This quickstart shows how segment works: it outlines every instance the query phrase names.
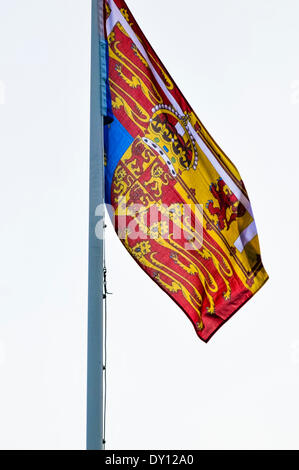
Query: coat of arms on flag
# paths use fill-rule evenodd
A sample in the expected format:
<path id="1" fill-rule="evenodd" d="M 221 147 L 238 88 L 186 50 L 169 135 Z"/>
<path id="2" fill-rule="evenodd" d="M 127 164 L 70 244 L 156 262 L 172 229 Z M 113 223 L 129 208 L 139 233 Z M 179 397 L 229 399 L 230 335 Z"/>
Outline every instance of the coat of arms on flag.
<path id="1" fill-rule="evenodd" d="M 205 341 L 248 300 L 258 291 L 268 278 L 261 259 L 258 237 L 251 206 L 245 186 L 237 169 L 213 139 L 186 100 L 144 36 L 124 0 L 106 0 L 104 9 L 107 46 L 107 95 L 108 111 L 113 121 L 105 126 L 106 174 L 106 202 L 113 206 L 115 227 L 124 245 L 141 267 L 181 308 L 191 321 L 199 337 Z"/>

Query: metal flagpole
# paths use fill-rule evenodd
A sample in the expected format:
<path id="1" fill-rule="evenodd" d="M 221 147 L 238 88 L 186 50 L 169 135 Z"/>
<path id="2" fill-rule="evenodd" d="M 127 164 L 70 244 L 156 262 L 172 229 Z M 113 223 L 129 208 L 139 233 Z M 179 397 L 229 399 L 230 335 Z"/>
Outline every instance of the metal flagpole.
<path id="1" fill-rule="evenodd" d="M 99 221 L 97 207 L 104 203 L 104 166 L 103 143 L 103 117 L 101 111 L 101 87 L 100 32 L 101 15 L 103 14 L 102 5 L 102 0 L 92 0 L 91 68 L 90 142 L 90 198 L 89 231 L 89 269 L 88 292 L 88 324 L 87 379 L 87 423 L 86 442 L 87 450 L 102 450 L 104 446 L 103 439 L 103 312 L 103 242 L 104 218 Z"/>

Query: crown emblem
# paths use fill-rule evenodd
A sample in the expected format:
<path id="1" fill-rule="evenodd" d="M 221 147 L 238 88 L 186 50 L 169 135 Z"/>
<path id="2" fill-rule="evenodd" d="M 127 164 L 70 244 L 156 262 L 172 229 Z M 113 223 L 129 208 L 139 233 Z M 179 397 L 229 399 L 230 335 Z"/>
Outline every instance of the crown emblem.
<path id="1" fill-rule="evenodd" d="M 178 171 L 187 171 L 192 168 L 196 170 L 198 163 L 198 152 L 196 146 L 195 140 L 190 131 L 190 117 L 188 113 L 180 115 L 172 106 L 162 104 L 155 106 L 152 110 L 152 116 L 150 120 L 149 126 L 143 141 L 147 145 L 161 157 L 166 162 L 173 177 L 176 177 Z"/>

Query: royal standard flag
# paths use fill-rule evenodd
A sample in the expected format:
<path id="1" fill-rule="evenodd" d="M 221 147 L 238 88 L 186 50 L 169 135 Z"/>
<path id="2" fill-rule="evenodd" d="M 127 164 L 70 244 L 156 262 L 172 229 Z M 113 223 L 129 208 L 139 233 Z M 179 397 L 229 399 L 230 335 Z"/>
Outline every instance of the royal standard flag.
<path id="1" fill-rule="evenodd" d="M 258 291 L 268 278 L 262 263 L 256 227 L 248 195 L 238 170 L 213 139 L 180 91 L 152 48 L 123 0 L 106 0 L 104 8 L 105 30 L 109 54 L 105 63 L 107 71 L 107 92 L 104 101 L 111 118 L 105 128 L 105 156 L 106 202 L 113 210 L 113 221 L 117 232 L 124 245 L 139 265 L 176 303 L 185 313 L 192 323 L 198 336 L 205 342 L 244 304 Z"/>

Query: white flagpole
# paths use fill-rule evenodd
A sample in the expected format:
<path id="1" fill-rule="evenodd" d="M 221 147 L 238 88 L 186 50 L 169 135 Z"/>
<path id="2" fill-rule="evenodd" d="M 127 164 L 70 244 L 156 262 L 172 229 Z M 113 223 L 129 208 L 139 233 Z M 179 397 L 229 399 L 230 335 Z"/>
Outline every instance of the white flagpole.
<path id="1" fill-rule="evenodd" d="M 100 30 L 103 12 L 103 0 L 92 0 L 92 23 L 91 46 L 91 94 L 90 117 L 90 205 L 89 228 L 89 269 L 88 292 L 88 339 L 87 382 L 87 423 L 86 442 L 87 450 L 102 450 L 104 446 L 103 439 L 103 312 L 103 243 L 104 219 L 99 221 L 99 216 L 96 212 L 97 207 L 104 203 L 104 172 L 103 139 L 103 117 L 101 111 L 101 87 Z"/>

